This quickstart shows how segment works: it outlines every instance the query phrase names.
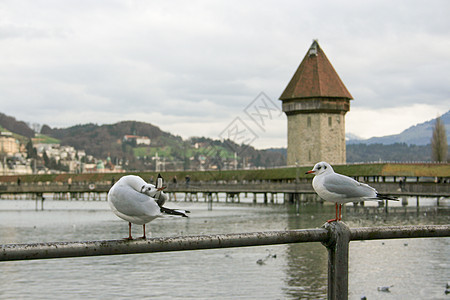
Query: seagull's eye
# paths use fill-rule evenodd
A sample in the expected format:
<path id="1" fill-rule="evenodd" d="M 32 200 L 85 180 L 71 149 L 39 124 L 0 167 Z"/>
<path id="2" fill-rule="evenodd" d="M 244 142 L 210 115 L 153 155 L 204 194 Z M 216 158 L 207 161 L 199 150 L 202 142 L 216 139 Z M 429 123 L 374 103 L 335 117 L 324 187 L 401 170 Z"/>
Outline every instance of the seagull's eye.
<path id="1" fill-rule="evenodd" d="M 328 166 L 324 166 L 324 169 L 328 168 L 326 167 Z"/>
<path id="2" fill-rule="evenodd" d="M 322 169 L 321 168 L 321 166 L 318 166 L 318 170 Z"/>

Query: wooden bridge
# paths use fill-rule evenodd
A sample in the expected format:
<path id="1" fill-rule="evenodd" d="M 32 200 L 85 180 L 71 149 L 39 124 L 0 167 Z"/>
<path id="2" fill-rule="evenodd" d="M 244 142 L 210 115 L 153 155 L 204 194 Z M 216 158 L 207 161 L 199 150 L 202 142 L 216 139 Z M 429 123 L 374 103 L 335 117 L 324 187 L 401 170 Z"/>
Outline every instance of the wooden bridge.
<path id="1" fill-rule="evenodd" d="M 197 199 L 200 195 L 210 199 L 219 194 L 225 194 L 225 200 L 238 201 L 241 193 L 252 193 L 256 203 L 257 195 L 263 195 L 264 202 L 273 201 L 274 195 L 284 194 L 284 201 L 295 202 L 302 198 L 314 198 L 315 193 L 312 188 L 312 176 L 304 174 L 312 166 L 289 166 L 280 168 L 247 170 L 185 171 L 162 172 L 163 177 L 169 182 L 166 190 L 170 198 L 175 198 L 177 193 L 185 193 L 184 199 L 190 200 Z M 350 176 L 359 181 L 368 183 L 382 193 L 397 196 L 437 197 L 450 197 L 450 164 L 446 163 L 439 164 L 431 163 L 371 163 L 363 164 L 335 165 L 336 172 Z M 87 200 L 104 198 L 114 182 L 127 173 L 89 173 L 75 174 L 63 173 L 61 174 L 41 174 L 0 176 L 0 196 L 14 198 L 27 193 L 33 198 L 41 198 L 45 195 L 51 194 L 54 199 Z M 146 180 L 157 177 L 158 173 L 154 172 L 136 172 L 128 174 L 138 175 Z M 188 182 L 172 184 L 174 178 L 189 178 Z"/>
<path id="2" fill-rule="evenodd" d="M 281 183 L 267 181 L 253 182 L 200 183 L 195 181 L 191 184 L 169 184 L 166 190 L 170 197 L 173 197 L 175 193 L 185 193 L 191 201 L 193 196 L 198 199 L 198 194 L 207 195 L 217 195 L 220 193 L 225 194 L 227 199 L 231 197 L 232 201 L 242 193 L 249 193 L 254 195 L 255 199 L 257 194 L 264 194 L 264 203 L 268 201 L 269 197 L 280 193 L 285 195 L 285 199 L 289 200 L 298 195 L 315 194 L 310 180 L 301 182 Z M 87 200 L 100 198 L 101 194 L 106 194 L 111 187 L 111 183 L 81 183 L 71 184 L 55 182 L 46 184 L 42 183 L 11 184 L 0 184 L 0 195 L 12 195 L 29 194 L 32 198 L 41 197 L 45 194 L 53 194 L 56 199 L 68 199 Z M 377 189 L 381 193 L 397 196 L 443 197 L 450 197 L 450 183 L 419 182 L 415 182 L 400 184 L 397 182 L 370 182 L 370 185 Z"/>

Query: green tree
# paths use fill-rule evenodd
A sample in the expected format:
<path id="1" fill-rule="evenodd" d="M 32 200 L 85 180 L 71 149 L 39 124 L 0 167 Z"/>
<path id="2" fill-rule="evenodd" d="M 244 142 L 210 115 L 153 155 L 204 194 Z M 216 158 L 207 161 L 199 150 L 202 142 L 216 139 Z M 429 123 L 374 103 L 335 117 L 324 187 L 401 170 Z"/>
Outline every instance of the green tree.
<path id="1" fill-rule="evenodd" d="M 432 160 L 435 161 L 439 162 L 443 162 L 447 161 L 447 153 L 448 147 L 445 127 L 440 118 L 439 116 L 436 120 L 435 125 L 433 129 L 432 140 L 431 138 L 432 154 Z"/>
<path id="2" fill-rule="evenodd" d="M 43 155 L 44 165 L 47 167 L 51 166 L 50 165 L 50 160 L 46 152 L 47 151 L 43 151 Z"/>
<path id="3" fill-rule="evenodd" d="M 27 157 L 28 158 L 37 158 L 37 152 L 36 148 L 33 147 L 33 144 L 31 139 L 30 138 L 26 145 Z"/>

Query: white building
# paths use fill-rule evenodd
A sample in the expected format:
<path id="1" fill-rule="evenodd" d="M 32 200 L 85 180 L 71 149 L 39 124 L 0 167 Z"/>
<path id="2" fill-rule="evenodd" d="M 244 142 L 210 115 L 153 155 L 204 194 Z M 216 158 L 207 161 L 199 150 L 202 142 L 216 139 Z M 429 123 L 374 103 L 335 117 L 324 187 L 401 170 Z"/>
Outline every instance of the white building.
<path id="1" fill-rule="evenodd" d="M 151 142 L 150 138 L 143 136 L 130 135 L 126 135 L 123 137 L 123 141 L 126 142 L 131 142 L 135 141 L 136 143 L 136 145 L 150 145 L 151 143 Z"/>

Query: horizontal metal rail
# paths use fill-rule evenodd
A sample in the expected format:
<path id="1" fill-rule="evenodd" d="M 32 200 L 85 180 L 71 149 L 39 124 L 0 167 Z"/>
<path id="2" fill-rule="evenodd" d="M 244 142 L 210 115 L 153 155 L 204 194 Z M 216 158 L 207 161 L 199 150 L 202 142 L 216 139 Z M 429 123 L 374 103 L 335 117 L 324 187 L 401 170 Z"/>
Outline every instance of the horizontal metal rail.
<path id="1" fill-rule="evenodd" d="M 450 237 L 450 225 L 393 226 L 381 227 L 349 228 L 344 222 L 333 222 L 325 224 L 322 228 L 279 231 L 191 236 L 169 237 L 129 240 L 115 240 L 72 242 L 38 243 L 26 244 L 10 244 L 0 245 L 0 261 L 29 260 L 40 259 L 111 255 L 194 250 L 271 245 L 291 243 L 320 242 L 328 249 L 328 299 L 347 299 L 348 293 L 348 266 L 349 242 L 353 240 L 362 240 L 435 237 Z"/>
<path id="2" fill-rule="evenodd" d="M 415 226 L 393 226 L 373 227 L 351 228 L 350 231 L 350 240 L 363 240 L 386 239 L 409 238 L 443 237 L 450 237 L 450 225 L 419 225 Z"/>
<path id="3" fill-rule="evenodd" d="M 147 239 L 123 240 L 86 241 L 74 242 L 61 242 L 18 244 L 8 244 L 0 245 L 0 261 L 40 259 L 107 255 L 109 255 L 178 251 L 222 248 L 256 246 L 292 243 L 317 242 L 327 243 L 331 238 L 331 234 L 328 228 L 329 224 L 325 224 L 325 228 L 243 233 L 189 236 L 151 238 Z M 399 226 L 355 228 L 350 229 L 350 240 L 394 239 L 399 238 L 450 237 L 450 225 L 423 225 L 421 226 Z"/>
<path id="4" fill-rule="evenodd" d="M 77 242 L 37 243 L 33 244 L 8 244 L 0 246 L 0 261 L 15 260 L 22 260 L 56 258 L 107 255 L 113 255 L 160 252 L 191 250 L 255 246 L 272 245 L 290 243 L 313 242 L 319 242 L 327 240 L 328 236 L 328 232 L 325 228 L 315 229 L 262 232 L 208 235 L 173 237 L 167 237 L 143 239 L 127 240 L 112 240 Z"/>

